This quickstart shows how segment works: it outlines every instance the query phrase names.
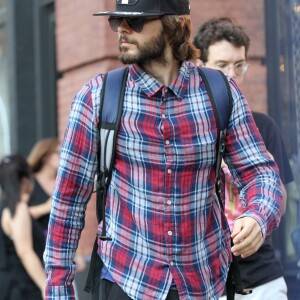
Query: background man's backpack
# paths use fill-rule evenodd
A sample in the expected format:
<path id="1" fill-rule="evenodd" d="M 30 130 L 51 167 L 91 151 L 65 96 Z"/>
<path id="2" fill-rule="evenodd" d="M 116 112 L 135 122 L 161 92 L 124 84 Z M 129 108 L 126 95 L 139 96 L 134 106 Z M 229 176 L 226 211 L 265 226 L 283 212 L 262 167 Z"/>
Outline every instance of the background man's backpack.
<path id="1" fill-rule="evenodd" d="M 97 199 L 96 203 L 98 224 L 103 221 L 101 233 L 97 235 L 94 245 L 91 259 L 89 271 L 85 287 L 85 291 L 91 293 L 95 293 L 100 281 L 100 275 L 103 264 L 97 252 L 98 244 L 98 237 L 102 240 L 111 240 L 106 233 L 105 211 L 106 193 L 110 183 L 115 158 L 117 134 L 122 113 L 124 96 L 128 74 L 128 66 L 110 71 L 105 75 L 101 95 L 98 129 L 100 142 L 98 154 L 97 191 Z M 213 108 L 218 129 L 217 146 L 217 158 L 215 163 L 216 177 L 215 188 L 220 204 L 223 209 L 225 204 L 224 179 L 221 164 L 225 148 L 225 141 L 226 133 L 232 109 L 232 97 L 229 85 L 227 79 L 223 73 L 219 71 L 199 66 L 198 70 L 203 80 Z M 231 265 L 226 286 L 228 300 L 234 299 L 234 293 L 245 294 L 242 287 L 237 263 L 235 261 L 235 257 L 233 257 L 233 262 Z"/>

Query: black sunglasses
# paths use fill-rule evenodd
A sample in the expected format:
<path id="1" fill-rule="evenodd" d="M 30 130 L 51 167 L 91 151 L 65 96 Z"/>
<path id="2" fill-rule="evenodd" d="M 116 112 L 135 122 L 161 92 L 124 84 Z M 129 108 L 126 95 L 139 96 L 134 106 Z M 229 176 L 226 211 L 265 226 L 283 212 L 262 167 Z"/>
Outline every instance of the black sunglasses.
<path id="1" fill-rule="evenodd" d="M 108 19 L 111 29 L 116 32 L 118 31 L 118 28 L 122 23 L 125 19 L 130 28 L 134 31 L 138 33 L 140 33 L 143 29 L 145 23 L 149 21 L 159 19 L 159 17 L 134 17 L 118 17 L 110 16 Z"/>

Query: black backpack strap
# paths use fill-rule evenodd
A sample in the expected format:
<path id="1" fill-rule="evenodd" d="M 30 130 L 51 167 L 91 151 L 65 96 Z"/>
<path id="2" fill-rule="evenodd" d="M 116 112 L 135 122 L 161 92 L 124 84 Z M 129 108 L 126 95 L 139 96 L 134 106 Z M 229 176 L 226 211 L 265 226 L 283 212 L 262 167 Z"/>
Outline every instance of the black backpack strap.
<path id="1" fill-rule="evenodd" d="M 107 189 L 110 183 L 115 158 L 117 134 L 120 123 L 122 113 L 123 103 L 128 73 L 128 67 L 116 69 L 107 73 L 104 78 L 100 99 L 99 121 L 98 126 L 99 141 L 97 159 L 97 179 L 96 183 L 97 187 L 96 192 L 96 211 L 98 223 L 102 222 L 102 232 L 96 236 L 91 257 L 90 267 L 84 290 L 90 293 L 94 293 L 99 285 L 100 279 L 100 275 L 103 264 L 97 252 L 98 248 L 98 238 L 105 241 L 111 240 L 106 233 L 105 211 L 106 197 Z"/>
<path id="2" fill-rule="evenodd" d="M 103 263 L 99 256 L 97 252 L 98 248 L 98 238 L 96 238 L 94 242 L 91 258 L 89 266 L 89 269 L 86 281 L 84 288 L 84 292 L 85 291 L 89 293 L 97 293 L 97 289 L 99 288 L 101 272 L 102 266 L 103 268 Z"/>

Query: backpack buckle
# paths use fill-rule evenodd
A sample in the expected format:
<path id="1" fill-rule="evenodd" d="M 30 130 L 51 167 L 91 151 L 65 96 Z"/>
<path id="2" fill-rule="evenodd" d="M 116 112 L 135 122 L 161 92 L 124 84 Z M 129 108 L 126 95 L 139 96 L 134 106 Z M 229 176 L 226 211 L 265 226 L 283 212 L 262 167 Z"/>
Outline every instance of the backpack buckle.
<path id="1" fill-rule="evenodd" d="M 112 238 L 106 235 L 106 231 L 104 235 L 103 232 L 100 234 L 96 234 L 96 235 L 100 240 L 105 241 L 111 241 L 112 239 Z"/>

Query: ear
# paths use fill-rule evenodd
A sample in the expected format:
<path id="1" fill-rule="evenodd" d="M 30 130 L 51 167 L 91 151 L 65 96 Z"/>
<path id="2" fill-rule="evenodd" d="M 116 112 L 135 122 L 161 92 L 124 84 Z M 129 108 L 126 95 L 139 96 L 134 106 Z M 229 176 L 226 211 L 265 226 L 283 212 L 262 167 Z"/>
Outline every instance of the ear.
<path id="1" fill-rule="evenodd" d="M 199 67 L 200 66 L 204 66 L 204 64 L 202 60 L 198 59 L 196 59 L 195 64 L 195 65 Z"/>

